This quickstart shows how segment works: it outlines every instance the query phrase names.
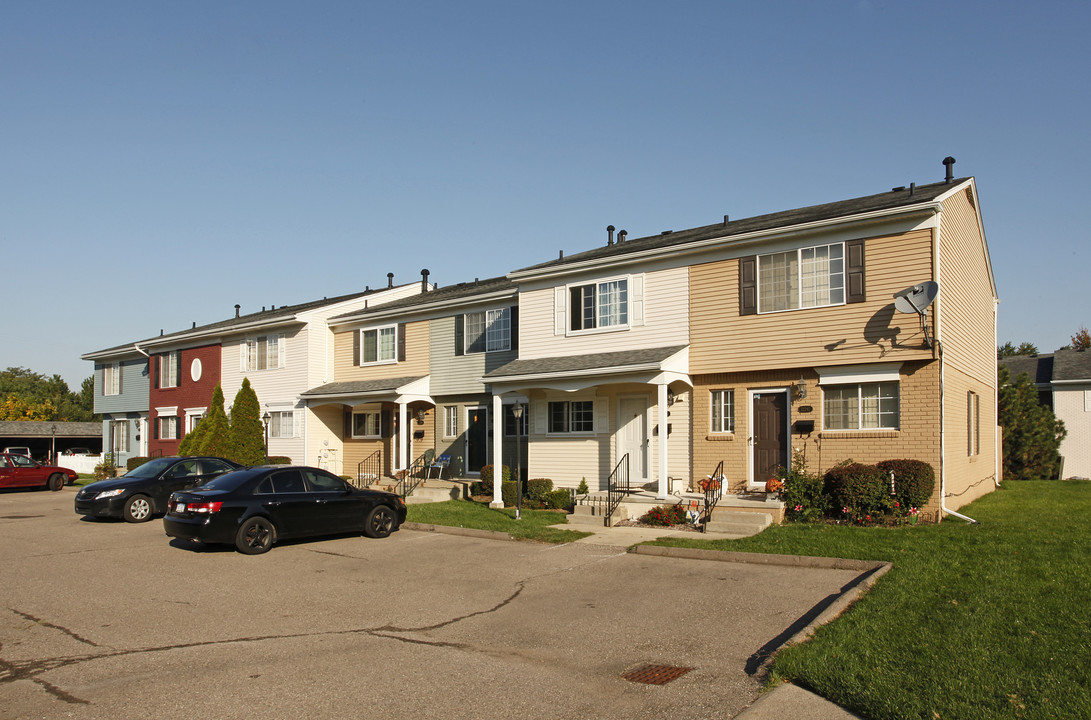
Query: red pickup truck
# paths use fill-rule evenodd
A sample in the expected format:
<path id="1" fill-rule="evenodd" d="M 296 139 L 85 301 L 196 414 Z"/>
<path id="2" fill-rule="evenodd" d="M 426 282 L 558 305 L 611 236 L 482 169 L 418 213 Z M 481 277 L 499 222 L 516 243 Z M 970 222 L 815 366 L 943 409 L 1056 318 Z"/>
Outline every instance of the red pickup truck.
<path id="1" fill-rule="evenodd" d="M 31 487 L 47 487 L 53 491 L 60 491 L 65 484 L 73 482 L 78 478 L 77 473 L 72 470 L 60 467 L 41 464 L 24 455 L 6 454 L 0 454 L 0 488 Z"/>

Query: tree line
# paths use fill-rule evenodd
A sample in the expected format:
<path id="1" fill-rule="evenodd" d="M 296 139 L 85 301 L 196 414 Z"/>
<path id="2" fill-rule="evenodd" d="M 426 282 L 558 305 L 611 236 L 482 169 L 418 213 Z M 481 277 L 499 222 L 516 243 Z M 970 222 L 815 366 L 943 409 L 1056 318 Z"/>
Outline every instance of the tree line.
<path id="1" fill-rule="evenodd" d="M 72 392 L 64 379 L 58 373 L 48 377 L 24 367 L 10 367 L 0 372 L 0 421 L 97 421 L 101 418 L 93 412 L 94 388 L 93 375 L 83 381 L 79 392 Z"/>

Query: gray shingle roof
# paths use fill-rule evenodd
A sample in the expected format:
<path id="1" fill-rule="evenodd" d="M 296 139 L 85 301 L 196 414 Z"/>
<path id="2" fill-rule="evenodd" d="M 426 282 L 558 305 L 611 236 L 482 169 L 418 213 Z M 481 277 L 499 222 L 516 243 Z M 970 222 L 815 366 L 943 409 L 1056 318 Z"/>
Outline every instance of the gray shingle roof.
<path id="1" fill-rule="evenodd" d="M 930 202 L 970 178 L 961 178 L 948 183 L 944 182 L 894 190 L 880 194 L 801 208 L 678 231 L 671 231 L 658 235 L 632 239 L 612 245 L 603 245 L 594 249 L 517 270 L 516 273 L 551 268 L 561 268 L 566 265 L 591 260 L 614 257 L 621 258 L 626 254 L 653 249 L 669 248 L 703 240 L 777 229 L 791 226 Z"/>
<path id="2" fill-rule="evenodd" d="M 511 289 L 513 295 L 517 286 L 506 277 L 496 277 L 483 280 L 477 280 L 444 287 L 371 307 L 366 310 L 356 310 L 333 317 L 332 321 L 373 312 L 378 313 L 390 310 L 410 310 L 416 307 L 439 302 L 449 302 Z"/>
<path id="3" fill-rule="evenodd" d="M 9 437 L 41 437 L 46 438 L 54 436 L 52 428 L 56 426 L 56 437 L 102 437 L 103 427 L 101 423 L 92 422 L 12 421 L 0 421 L 0 436 Z"/>
<path id="4" fill-rule="evenodd" d="M 520 377 L 554 373 L 577 373 L 582 371 L 611 369 L 623 372 L 629 368 L 633 369 L 660 363 L 685 348 L 685 345 L 583 355 L 553 357 L 512 361 L 484 375 L 486 380 L 513 377 Z"/>
<path id="5" fill-rule="evenodd" d="M 1091 351 L 1079 351 L 1071 349 L 1062 349 L 1053 354 L 1053 364 L 1052 377 L 1054 381 L 1075 381 L 1084 380 L 1091 381 Z"/>
<path id="6" fill-rule="evenodd" d="M 407 376 L 409 377 L 389 378 L 374 380 L 334 382 L 326 384 L 307 391 L 300 395 L 303 397 L 362 394 L 372 392 L 389 392 L 408 384 L 419 380 L 426 376 Z"/>
<path id="7" fill-rule="evenodd" d="M 1022 374 L 1027 374 L 1033 383 L 1042 384 L 1049 384 L 1052 378 L 1053 366 L 1053 354 L 1037 354 L 1005 357 L 998 360 L 999 365 L 1007 368 L 1013 380 Z"/>

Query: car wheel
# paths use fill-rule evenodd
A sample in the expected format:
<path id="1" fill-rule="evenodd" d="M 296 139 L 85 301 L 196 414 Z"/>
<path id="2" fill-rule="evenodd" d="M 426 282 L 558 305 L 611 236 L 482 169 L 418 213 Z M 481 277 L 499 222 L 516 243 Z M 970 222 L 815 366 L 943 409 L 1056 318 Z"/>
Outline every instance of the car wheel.
<path id="1" fill-rule="evenodd" d="M 236 534 L 235 544 L 238 551 L 245 554 L 254 555 L 266 552 L 271 548 L 275 540 L 275 530 L 271 524 L 263 518 L 257 517 L 246 520 L 241 526 Z"/>
<path id="2" fill-rule="evenodd" d="M 365 521 L 365 526 L 364 531 L 367 536 L 374 538 L 384 538 L 390 535 L 397 527 L 397 522 L 396 517 L 392 509 L 385 505 L 378 505 L 370 511 Z"/>
<path id="3" fill-rule="evenodd" d="M 148 497 L 141 495 L 133 495 L 125 504 L 123 513 L 124 518 L 127 522 L 136 523 L 145 522 L 151 519 L 152 515 L 152 509 L 150 501 Z"/>
<path id="4" fill-rule="evenodd" d="M 59 491 L 65 486 L 65 476 L 56 472 L 48 478 L 47 486 L 50 491 Z"/>

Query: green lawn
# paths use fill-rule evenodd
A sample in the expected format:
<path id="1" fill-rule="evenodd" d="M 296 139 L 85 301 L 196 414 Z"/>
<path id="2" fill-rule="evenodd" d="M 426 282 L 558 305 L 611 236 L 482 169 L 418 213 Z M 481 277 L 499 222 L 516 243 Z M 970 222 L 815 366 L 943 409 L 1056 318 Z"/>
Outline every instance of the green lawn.
<path id="1" fill-rule="evenodd" d="M 773 681 L 788 679 L 872 720 L 912 718 L 1091 718 L 1091 482 L 1012 482 L 960 511 L 980 522 L 975 526 L 951 517 L 938 526 L 920 526 L 895 529 L 808 525 L 775 526 L 754 537 L 733 541 L 660 540 L 653 544 L 891 561 L 894 566 L 861 601 L 836 621 L 820 629 L 809 642 L 781 651 L 773 666 Z"/>
<path id="2" fill-rule="evenodd" d="M 408 521 L 429 524 L 472 528 L 505 532 L 516 538 L 556 543 L 572 542 L 593 533 L 563 529 L 555 526 L 566 522 L 566 514 L 557 512 L 541 510 L 522 510 L 521 519 L 516 521 L 514 508 L 495 509 L 477 502 L 455 500 L 435 503 L 412 504 L 408 506 Z"/>

